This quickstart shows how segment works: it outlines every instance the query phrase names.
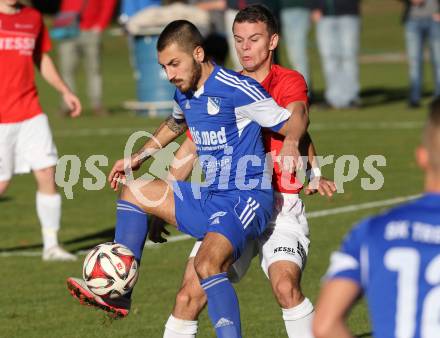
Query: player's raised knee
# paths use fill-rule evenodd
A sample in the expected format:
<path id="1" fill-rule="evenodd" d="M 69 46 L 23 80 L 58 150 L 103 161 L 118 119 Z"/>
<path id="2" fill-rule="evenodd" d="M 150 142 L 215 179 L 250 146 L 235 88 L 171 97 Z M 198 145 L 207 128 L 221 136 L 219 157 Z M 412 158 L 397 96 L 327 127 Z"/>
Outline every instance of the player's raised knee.
<path id="1" fill-rule="evenodd" d="M 199 294 L 193 291 L 191 287 L 187 287 L 183 286 L 179 291 L 176 297 L 176 303 L 187 308 L 191 308 L 194 307 L 199 308 L 203 307 L 204 303 L 204 294 L 202 290 L 200 294 Z"/>
<path id="2" fill-rule="evenodd" d="M 294 285 L 293 281 L 288 278 L 283 278 L 278 280 L 273 287 L 274 292 L 278 302 L 282 308 L 291 308 L 301 303 L 304 297 L 298 287 Z"/>
<path id="3" fill-rule="evenodd" d="M 176 296 L 176 304 L 187 307 L 191 303 L 192 297 L 192 296 L 189 290 L 188 290 L 184 287 L 182 287 L 179 291 Z"/>
<path id="4" fill-rule="evenodd" d="M 199 278 L 204 279 L 219 273 L 221 272 L 219 267 L 211 261 L 207 259 L 204 257 L 200 257 L 196 256 L 194 262 L 195 269 L 197 274 Z"/>

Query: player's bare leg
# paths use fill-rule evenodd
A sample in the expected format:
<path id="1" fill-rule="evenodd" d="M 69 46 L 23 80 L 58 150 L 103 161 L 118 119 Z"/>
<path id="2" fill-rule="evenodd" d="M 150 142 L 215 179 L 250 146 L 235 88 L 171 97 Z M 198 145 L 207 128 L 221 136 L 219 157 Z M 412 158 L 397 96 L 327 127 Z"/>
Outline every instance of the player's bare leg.
<path id="1" fill-rule="evenodd" d="M 238 303 L 235 292 L 225 274 L 232 262 L 233 246 L 222 234 L 209 232 L 205 237 L 200 248 L 197 253 L 196 257 L 188 260 L 181 288 L 176 297 L 176 302 L 173 311 L 166 324 L 164 338 L 194 338 L 197 331 L 197 318 L 207 302 L 209 315 L 219 337 L 241 337 L 240 318 L 238 307 Z M 219 306 L 220 302 L 224 307 L 225 303 L 230 303 L 228 311 L 220 310 Z M 237 313 L 232 313 L 235 307 Z"/>
<path id="2" fill-rule="evenodd" d="M 168 182 L 158 179 L 152 180 L 135 180 L 124 186 L 121 192 L 120 199 L 136 205 L 142 209 L 147 213 L 159 217 L 169 224 L 176 226 L 177 224 L 175 216 L 174 195 L 172 185 Z"/>
<path id="3" fill-rule="evenodd" d="M 172 187 L 169 183 L 161 180 L 143 180 L 139 179 L 130 182 L 122 188 L 120 199 L 117 204 L 117 210 L 115 238 L 115 242 L 122 244 L 130 248 L 133 252 L 138 262 L 140 261 L 148 229 L 148 223 L 147 212 L 164 219 L 169 223 L 175 225 L 176 223 L 174 212 L 174 199 Z M 71 295 L 77 299 L 82 305 L 89 305 L 107 312 L 111 317 L 118 318 L 126 317 L 129 313 L 131 302 L 131 294 L 111 300 L 107 297 L 99 297 L 89 290 L 82 279 L 73 277 L 67 279 L 67 286 Z"/>
<path id="4" fill-rule="evenodd" d="M 313 316 L 313 306 L 308 298 L 305 298 L 300 288 L 301 274 L 301 269 L 295 263 L 288 261 L 278 261 L 271 264 L 268 270 L 273 292 L 277 301 L 282 309 L 286 328 L 289 338 L 312 338 L 311 327 Z"/>
<path id="5" fill-rule="evenodd" d="M 37 214 L 41 225 L 43 241 L 43 260 L 48 261 L 69 261 L 76 260 L 76 256 L 69 253 L 59 246 L 58 241 L 58 232 L 60 228 L 61 212 L 61 197 L 56 190 L 55 177 L 55 167 L 53 166 L 46 168 L 33 171 L 37 183 L 36 204 Z"/>
<path id="6" fill-rule="evenodd" d="M 185 270 L 181 288 L 176 296 L 176 302 L 172 312 L 175 317 L 187 320 L 196 320 L 199 314 L 206 304 L 206 296 L 200 284 L 194 265 L 194 258 L 189 258 Z"/>
<path id="7" fill-rule="evenodd" d="M 165 326 L 164 338 L 194 338 L 197 332 L 198 326 L 197 318 L 205 306 L 207 301 L 205 293 L 200 284 L 194 265 L 194 258 L 192 257 L 188 259 L 188 260 L 184 274 L 181 287 L 176 296 L 175 304 L 172 312 Z"/>
<path id="8" fill-rule="evenodd" d="M 271 283 L 273 292 L 277 301 L 282 308 L 291 308 L 301 303 L 305 298 L 302 293 L 300 288 L 301 270 L 296 264 L 288 261 L 278 261 L 270 265 L 269 270 L 269 276 Z"/>
<path id="9" fill-rule="evenodd" d="M 2 197 L 6 192 L 9 186 L 10 180 L 6 180 L 8 181 L 0 181 L 0 197 Z"/>

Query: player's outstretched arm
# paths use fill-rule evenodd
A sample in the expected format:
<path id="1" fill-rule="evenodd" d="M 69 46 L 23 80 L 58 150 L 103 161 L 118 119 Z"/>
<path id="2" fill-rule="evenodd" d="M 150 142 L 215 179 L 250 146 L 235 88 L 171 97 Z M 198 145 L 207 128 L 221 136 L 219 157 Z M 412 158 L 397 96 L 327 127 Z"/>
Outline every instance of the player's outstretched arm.
<path id="1" fill-rule="evenodd" d="M 55 66 L 51 58 L 47 53 L 44 53 L 40 56 L 35 58 L 34 61 L 41 74 L 46 81 L 62 95 L 63 99 L 70 110 L 71 117 L 78 117 L 81 113 L 82 108 L 79 99 L 74 95 L 66 84 L 62 79 Z"/>
<path id="2" fill-rule="evenodd" d="M 173 116 L 169 116 L 156 130 L 153 135 L 144 145 L 140 150 L 132 154 L 131 158 L 127 159 L 121 159 L 116 161 L 108 177 L 108 180 L 112 189 L 117 191 L 119 183 L 125 183 L 125 179 L 126 177 L 125 172 L 127 169 L 138 170 L 143 163 L 159 150 L 166 146 L 187 130 L 187 126 L 185 120 L 176 120 Z"/>
<path id="3" fill-rule="evenodd" d="M 284 171 L 293 172 L 297 169 L 302 167 L 302 166 L 299 148 L 300 141 L 306 132 L 309 122 L 308 111 L 308 107 L 306 103 L 301 101 L 297 101 L 289 104 L 286 109 L 290 111 L 291 115 L 278 132 L 285 137 L 282 148 L 279 154 L 281 165 Z"/>
<path id="4" fill-rule="evenodd" d="M 359 285 L 350 279 L 337 278 L 325 282 L 321 290 L 316 307 L 316 311 L 313 323 L 313 333 L 315 338 L 352 338 L 353 336 L 350 332 L 345 322 L 346 316 L 360 294 L 360 289 Z"/>

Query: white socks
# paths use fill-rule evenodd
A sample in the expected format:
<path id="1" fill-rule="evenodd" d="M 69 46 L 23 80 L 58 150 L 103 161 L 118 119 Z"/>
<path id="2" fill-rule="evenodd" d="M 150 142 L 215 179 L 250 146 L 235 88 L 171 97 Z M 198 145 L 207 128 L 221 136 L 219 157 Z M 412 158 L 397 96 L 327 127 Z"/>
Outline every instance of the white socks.
<path id="1" fill-rule="evenodd" d="M 288 309 L 282 309 L 286 330 L 289 338 L 313 338 L 312 331 L 312 322 L 314 313 L 312 304 L 308 298 L 305 298 L 302 303 L 292 308 Z"/>
<path id="2" fill-rule="evenodd" d="M 58 241 L 57 234 L 60 227 L 61 211 L 61 196 L 58 194 L 52 194 L 50 195 L 37 192 L 36 197 L 36 204 L 37 214 L 41 225 L 42 231 L 44 250 L 48 249 L 54 246 L 58 245 Z"/>
<path id="3" fill-rule="evenodd" d="M 312 331 L 312 322 L 314 313 L 312 304 L 308 298 L 305 298 L 301 304 L 289 309 L 282 309 L 284 319 L 287 333 L 289 338 L 313 338 Z M 166 324 L 163 338 L 195 338 L 198 328 L 198 321 L 194 321 L 184 320 L 176 318 L 171 314 Z"/>
<path id="4" fill-rule="evenodd" d="M 171 314 L 166 324 L 165 325 L 165 329 L 164 333 L 163 338 L 195 338 L 197 332 L 198 326 L 198 321 L 194 321 L 184 320 L 176 318 Z"/>

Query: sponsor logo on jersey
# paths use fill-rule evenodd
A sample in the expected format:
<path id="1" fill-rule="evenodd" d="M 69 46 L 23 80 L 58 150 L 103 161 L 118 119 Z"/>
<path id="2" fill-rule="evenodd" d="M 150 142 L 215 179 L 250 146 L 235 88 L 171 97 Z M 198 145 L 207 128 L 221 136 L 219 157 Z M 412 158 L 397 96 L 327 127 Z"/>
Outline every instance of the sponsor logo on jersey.
<path id="1" fill-rule="evenodd" d="M 34 27 L 34 25 L 32 24 L 25 24 L 15 23 L 15 28 L 18 29 L 33 29 Z"/>
<path id="2" fill-rule="evenodd" d="M 191 109 L 190 101 L 188 100 L 186 100 L 185 107 L 184 105 L 185 109 Z"/>
<path id="3" fill-rule="evenodd" d="M 33 51 L 35 46 L 35 38 L 31 37 L 0 37 L 0 50 L 11 51 L 17 51 L 21 54 L 32 54 Z"/>
<path id="4" fill-rule="evenodd" d="M 209 115 L 215 115 L 219 113 L 220 109 L 220 107 L 221 99 L 217 97 L 209 97 L 207 103 L 207 111 Z"/>
<path id="5" fill-rule="evenodd" d="M 231 164 L 231 159 L 229 158 L 223 158 L 219 160 L 209 161 L 202 161 L 201 163 L 202 167 L 206 172 L 206 174 L 211 174 L 216 173 L 219 169 L 230 166 Z"/>
<path id="6" fill-rule="evenodd" d="M 226 132 L 226 131 L 225 127 L 221 127 L 219 131 L 199 131 L 197 130 L 193 127 L 191 127 L 190 130 L 193 140 L 196 145 L 211 146 L 223 145 L 227 143 Z"/>

